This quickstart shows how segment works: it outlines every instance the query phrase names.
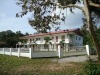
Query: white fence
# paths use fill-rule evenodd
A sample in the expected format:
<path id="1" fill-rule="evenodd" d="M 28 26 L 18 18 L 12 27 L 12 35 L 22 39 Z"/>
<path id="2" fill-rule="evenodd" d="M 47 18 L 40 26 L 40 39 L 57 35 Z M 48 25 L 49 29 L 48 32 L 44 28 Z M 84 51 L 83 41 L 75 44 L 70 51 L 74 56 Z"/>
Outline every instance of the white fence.
<path id="1" fill-rule="evenodd" d="M 59 57 L 59 58 L 63 57 L 64 50 L 62 50 L 60 46 L 58 46 L 58 50 L 54 51 L 33 51 L 33 49 L 31 48 L 0 48 L 0 54 L 14 56 L 16 56 L 21 57 L 19 56 L 24 57 L 34 58 L 39 57 Z M 87 44 L 85 48 L 87 49 L 85 51 L 87 55 L 91 54 L 88 52 L 90 52 L 89 47 Z M 69 54 L 69 52 L 67 51 L 68 56 Z M 71 54 L 73 55 L 72 51 Z"/>
<path id="2" fill-rule="evenodd" d="M 31 59 L 31 48 L 0 48 L 0 54 L 7 55 L 13 56 L 11 55 L 16 56 L 21 57 L 19 56 L 26 57 L 30 57 Z"/>
<path id="3" fill-rule="evenodd" d="M 86 46 L 79 46 L 77 47 L 70 47 L 66 50 L 65 48 L 63 51 L 63 55 L 64 57 L 69 56 L 75 56 L 86 55 L 87 54 L 86 50 Z"/>
<path id="4" fill-rule="evenodd" d="M 58 57 L 58 51 L 36 51 L 32 53 L 32 57 L 34 58 L 35 57 Z"/>
<path id="5" fill-rule="evenodd" d="M 30 48 L 0 48 L 0 54 L 14 56 L 16 56 L 21 57 L 19 56 L 24 57 L 34 58 L 39 57 L 58 57 L 58 51 L 34 51 Z"/>

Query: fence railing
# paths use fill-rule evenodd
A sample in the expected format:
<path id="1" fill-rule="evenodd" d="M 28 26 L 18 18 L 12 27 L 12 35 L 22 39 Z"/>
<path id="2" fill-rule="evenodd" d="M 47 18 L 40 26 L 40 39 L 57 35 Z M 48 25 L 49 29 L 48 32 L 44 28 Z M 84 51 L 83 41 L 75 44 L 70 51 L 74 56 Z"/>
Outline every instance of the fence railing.
<path id="1" fill-rule="evenodd" d="M 48 50 L 50 51 L 46 50 L 41 50 L 43 51 L 39 50 L 35 50 L 35 51 L 31 48 L 0 48 L 0 54 L 14 56 L 16 56 L 21 57 L 19 56 L 32 58 L 41 57 L 53 57 L 58 56 L 58 51 L 56 50 L 57 51 L 52 51 Z"/>
<path id="2" fill-rule="evenodd" d="M 33 49 L 33 51 L 57 51 L 57 49 L 56 48 L 52 48 L 46 49 L 43 48 L 39 49 Z"/>
<path id="3" fill-rule="evenodd" d="M 19 56 L 18 57 L 22 56 L 23 57 L 27 57 L 32 58 L 31 55 L 31 48 L 0 48 L 0 54 L 7 55 L 13 56 L 11 55 L 15 56 Z"/>
<path id="4" fill-rule="evenodd" d="M 40 50 L 35 50 L 31 48 L 0 48 L 0 54 L 14 56 L 16 56 L 21 57 L 19 56 L 32 58 L 41 57 L 55 57 L 55 56 L 60 58 L 63 57 L 64 54 L 62 54 L 66 52 L 66 54 L 69 54 L 69 51 L 65 50 L 63 50 L 60 46 L 59 44 L 58 46 L 58 50 L 50 50 L 50 48 L 48 52 L 48 50 L 44 50 L 40 51 L 42 50 L 38 51 Z M 90 50 L 89 45 L 86 45 L 86 47 L 79 47 L 76 52 L 83 51 L 84 50 L 88 56 L 89 54 L 90 56 Z M 71 54 L 74 54 L 72 52 L 74 51 L 70 51 Z"/>

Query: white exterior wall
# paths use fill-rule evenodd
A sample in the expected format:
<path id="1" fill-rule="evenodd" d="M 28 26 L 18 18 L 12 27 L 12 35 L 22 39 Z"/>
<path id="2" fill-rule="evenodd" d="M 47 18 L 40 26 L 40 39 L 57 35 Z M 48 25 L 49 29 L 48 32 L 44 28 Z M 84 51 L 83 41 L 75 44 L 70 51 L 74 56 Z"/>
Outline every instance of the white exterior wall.
<path id="1" fill-rule="evenodd" d="M 65 38 L 65 43 L 69 43 L 69 39 L 68 38 L 67 33 L 61 33 L 63 34 L 59 34 L 47 35 L 39 37 L 28 38 L 30 39 L 27 40 L 39 38 L 41 39 L 35 42 L 38 44 L 44 44 L 45 42 L 44 37 L 48 37 L 52 38 L 53 36 L 54 39 L 50 41 L 54 44 L 58 44 L 61 40 L 61 36 L 63 36 L 64 34 Z M 58 42 L 56 42 L 56 36 L 58 36 Z"/>
<path id="2" fill-rule="evenodd" d="M 73 33 L 59 33 L 61 34 L 56 34 L 48 35 L 40 36 L 32 37 L 28 38 L 28 43 L 30 40 L 31 39 L 33 41 L 34 38 L 34 42 L 35 40 L 38 45 L 39 44 L 45 44 L 44 36 L 45 37 L 50 37 L 52 39 L 53 36 L 53 40 L 51 40 L 52 44 L 57 44 L 62 40 L 61 37 L 64 36 L 65 36 L 65 43 L 70 43 L 74 45 L 75 46 L 82 46 L 83 44 L 83 38 L 80 36 Z M 56 42 L 56 36 L 58 36 L 58 42 Z M 36 41 L 36 37 L 37 38 L 39 38 L 41 39 Z M 79 36 L 81 39 L 79 41 Z M 76 37 L 77 35 L 77 39 L 76 41 Z M 69 36 L 72 35 L 72 37 Z M 32 43 L 32 42 L 31 42 L 31 43 Z"/>
<path id="3" fill-rule="evenodd" d="M 65 43 L 69 43 L 70 40 L 67 32 L 65 35 Z"/>

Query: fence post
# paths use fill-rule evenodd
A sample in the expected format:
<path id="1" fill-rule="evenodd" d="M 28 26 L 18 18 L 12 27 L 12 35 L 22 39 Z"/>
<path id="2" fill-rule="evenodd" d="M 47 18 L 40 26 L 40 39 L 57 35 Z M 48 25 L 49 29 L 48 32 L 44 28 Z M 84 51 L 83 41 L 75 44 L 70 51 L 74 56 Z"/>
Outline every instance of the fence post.
<path id="1" fill-rule="evenodd" d="M 58 56 L 59 58 L 63 57 L 63 49 L 62 51 L 60 45 L 58 45 Z"/>
<path id="2" fill-rule="evenodd" d="M 89 45 L 86 45 L 86 49 L 87 55 L 90 55 L 90 50 Z"/>
<path id="3" fill-rule="evenodd" d="M 32 48 L 29 48 L 29 53 L 30 55 L 29 57 L 31 60 L 32 56 Z"/>
<path id="4" fill-rule="evenodd" d="M 3 47 L 3 56 L 5 53 L 5 49 Z"/>
<path id="5" fill-rule="evenodd" d="M 20 48 L 18 48 L 18 57 L 20 57 Z"/>
<path id="6" fill-rule="evenodd" d="M 10 47 L 10 57 L 12 54 L 11 48 Z"/>

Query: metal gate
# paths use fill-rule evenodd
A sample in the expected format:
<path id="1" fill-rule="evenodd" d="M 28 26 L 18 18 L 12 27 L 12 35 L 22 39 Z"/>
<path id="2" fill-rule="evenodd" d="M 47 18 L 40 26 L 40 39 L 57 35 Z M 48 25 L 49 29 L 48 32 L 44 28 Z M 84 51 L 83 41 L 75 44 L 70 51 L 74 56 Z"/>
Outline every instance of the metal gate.
<path id="1" fill-rule="evenodd" d="M 63 54 L 64 58 L 66 56 L 75 56 L 86 55 L 87 54 L 86 51 L 86 47 L 84 46 L 79 46 L 77 47 L 68 47 L 67 49 L 63 49 Z"/>

